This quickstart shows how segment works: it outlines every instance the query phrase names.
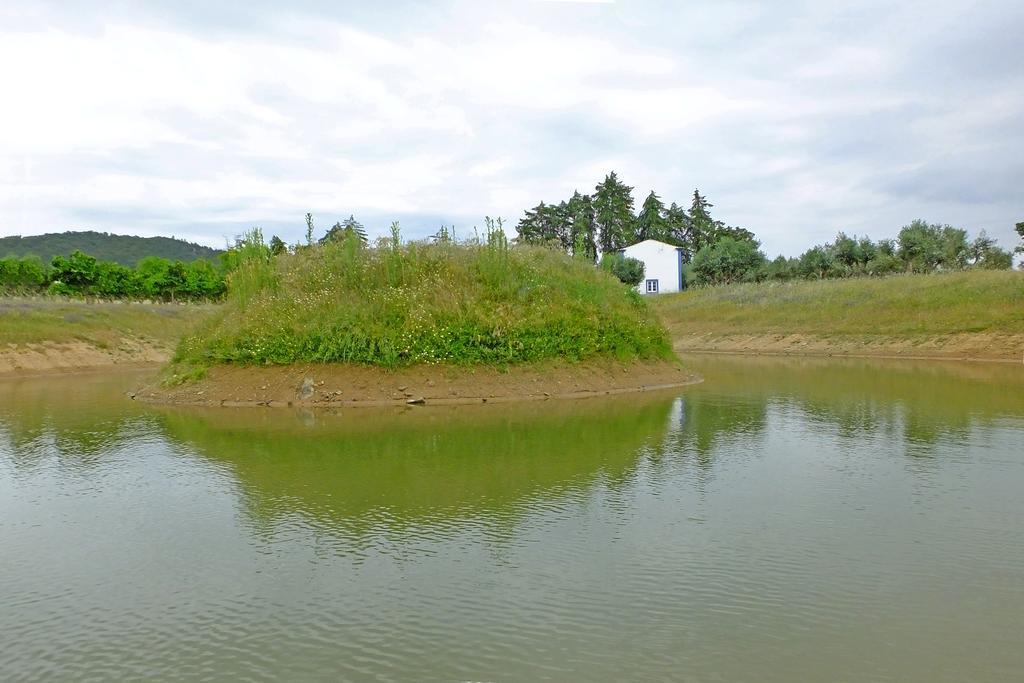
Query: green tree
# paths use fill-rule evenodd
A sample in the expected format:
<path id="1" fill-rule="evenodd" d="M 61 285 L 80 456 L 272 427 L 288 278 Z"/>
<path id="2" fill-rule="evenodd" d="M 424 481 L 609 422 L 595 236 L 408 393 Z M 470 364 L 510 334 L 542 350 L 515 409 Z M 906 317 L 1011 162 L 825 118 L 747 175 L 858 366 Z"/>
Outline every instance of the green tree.
<path id="1" fill-rule="evenodd" d="M 20 265 L 20 259 L 14 256 L 10 256 L 0 259 L 0 287 L 12 290 L 16 288 Z"/>
<path id="2" fill-rule="evenodd" d="M 662 241 L 684 248 L 684 262 L 688 262 L 692 259 L 691 242 L 690 238 L 691 228 L 690 219 L 685 209 L 672 202 L 665 212 L 665 220 L 667 227 L 667 237 Z"/>
<path id="3" fill-rule="evenodd" d="M 666 217 L 666 210 L 663 203 L 656 193 L 652 190 L 645 200 L 636 219 L 636 241 L 651 239 L 666 242 L 672 238 L 669 222 Z"/>
<path id="4" fill-rule="evenodd" d="M 857 255 L 858 261 L 862 268 L 866 268 L 867 263 L 874 259 L 878 253 L 878 248 L 875 244 L 869 237 L 865 236 L 858 240 L 857 249 Z"/>
<path id="5" fill-rule="evenodd" d="M 907 271 L 920 272 L 930 272 L 936 269 L 944 260 L 944 246 L 940 226 L 930 225 L 921 219 L 916 219 L 901 229 L 897 239 L 898 243 L 897 254 Z"/>
<path id="6" fill-rule="evenodd" d="M 714 243 L 716 239 L 716 223 L 712 218 L 709 211 L 713 206 L 696 188 L 693 194 L 689 216 L 690 230 L 688 247 L 694 255 L 701 249 Z"/>
<path id="7" fill-rule="evenodd" d="M 996 240 L 987 236 L 984 230 L 970 243 L 968 250 L 968 259 L 972 267 L 984 269 L 998 270 L 1012 268 L 1012 254 L 1008 251 L 1001 249 L 997 244 Z"/>
<path id="8" fill-rule="evenodd" d="M 877 276 L 881 276 L 899 272 L 905 268 L 904 263 L 890 251 L 885 251 L 879 250 L 877 254 L 865 265 L 865 271 L 868 275 Z"/>
<path id="9" fill-rule="evenodd" d="M 168 269 L 167 288 L 165 292 L 165 296 L 169 296 L 171 301 L 177 301 L 180 297 L 178 293 L 185 289 L 186 283 L 186 265 L 181 260 L 172 262 Z"/>
<path id="10" fill-rule="evenodd" d="M 134 270 L 113 262 L 103 261 L 97 263 L 97 276 L 95 286 L 95 293 L 103 297 L 112 298 L 132 297 L 135 293 Z"/>
<path id="11" fill-rule="evenodd" d="M 270 241 L 269 246 L 272 255 L 277 256 L 286 252 L 287 251 L 287 247 L 283 241 L 277 235 L 273 235 Z"/>
<path id="12" fill-rule="evenodd" d="M 77 294 L 89 294 L 97 282 L 98 272 L 98 266 L 95 258 L 75 249 L 69 256 L 55 256 L 51 262 L 51 279 L 62 284 Z"/>
<path id="13" fill-rule="evenodd" d="M 135 270 L 135 282 L 134 287 L 141 296 L 154 299 L 162 298 L 170 285 L 170 278 L 169 273 L 171 261 L 158 257 L 146 257 L 140 261 Z"/>
<path id="14" fill-rule="evenodd" d="M 769 262 L 765 262 L 762 268 L 762 274 L 760 279 L 775 281 L 785 281 L 795 278 L 797 269 L 796 262 L 781 255 Z"/>
<path id="15" fill-rule="evenodd" d="M 195 300 L 206 299 L 215 299 L 221 296 L 225 291 L 226 287 L 224 279 L 212 264 L 206 261 L 196 261 L 186 265 L 182 287 L 182 294 L 188 298 Z"/>
<path id="16" fill-rule="evenodd" d="M 963 270 L 968 264 L 970 247 L 965 230 L 946 225 L 942 227 L 940 234 L 942 245 L 942 259 L 939 265 L 946 270 Z"/>
<path id="17" fill-rule="evenodd" d="M 594 263 L 597 255 L 596 229 L 595 225 L 596 221 L 593 203 L 590 196 L 575 191 L 566 206 L 566 213 L 569 224 L 569 236 L 572 253 L 576 258 Z"/>
<path id="18" fill-rule="evenodd" d="M 1021 243 L 1015 248 L 1014 253 L 1024 253 L 1024 222 L 1019 222 L 1015 224 L 1015 229 L 1017 233 L 1021 239 Z"/>
<path id="19" fill-rule="evenodd" d="M 345 239 L 354 238 L 360 243 L 364 245 L 368 243 L 368 237 L 364 226 L 355 219 L 352 214 L 350 217 L 340 222 L 336 222 L 323 238 L 319 239 L 319 244 L 324 244 L 331 241 L 336 241 Z"/>
<path id="20" fill-rule="evenodd" d="M 574 236 L 572 229 L 572 218 L 569 207 L 567 202 L 563 200 L 559 204 L 551 206 L 552 220 L 554 226 L 557 244 L 562 250 L 568 253 L 572 253 Z"/>
<path id="21" fill-rule="evenodd" d="M 694 257 L 692 263 L 692 271 L 698 284 L 725 284 L 750 279 L 755 279 L 766 259 L 759 249 L 757 243 L 742 239 L 736 239 L 730 236 L 723 236 L 713 244 L 701 248 Z"/>
<path id="22" fill-rule="evenodd" d="M 545 204 L 543 201 L 532 209 L 526 211 L 516 228 L 520 241 L 530 244 L 549 244 L 556 243 L 564 248 L 564 217 L 557 206 Z"/>
<path id="23" fill-rule="evenodd" d="M 853 273 L 860 263 L 859 248 L 857 240 L 848 236 L 844 233 L 840 231 L 831 247 L 831 255 L 832 267 L 838 276 L 844 276 Z"/>
<path id="24" fill-rule="evenodd" d="M 800 277 L 807 279 L 823 279 L 827 277 L 832 268 L 832 255 L 828 250 L 821 246 L 815 246 L 805 252 L 798 258 L 797 271 Z"/>
<path id="25" fill-rule="evenodd" d="M 635 287 L 644 279 L 645 269 L 643 262 L 637 259 L 626 257 L 619 251 L 607 252 L 602 255 L 600 266 L 603 270 L 609 272 L 625 284 Z"/>
<path id="26" fill-rule="evenodd" d="M 613 170 L 596 186 L 593 201 L 598 238 L 598 244 L 602 252 L 612 252 L 629 245 L 635 236 L 634 227 L 632 188 L 621 182 Z"/>
<path id="27" fill-rule="evenodd" d="M 46 271 L 40 258 L 32 254 L 21 258 L 11 256 L 0 259 L 0 290 L 12 291 L 30 291 L 42 288 L 46 282 Z"/>

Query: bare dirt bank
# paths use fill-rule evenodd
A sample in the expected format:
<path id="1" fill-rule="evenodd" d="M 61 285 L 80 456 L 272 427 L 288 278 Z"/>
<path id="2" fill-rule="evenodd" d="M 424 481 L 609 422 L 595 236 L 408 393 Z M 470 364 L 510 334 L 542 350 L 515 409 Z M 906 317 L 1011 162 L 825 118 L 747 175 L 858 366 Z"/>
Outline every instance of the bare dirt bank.
<path id="1" fill-rule="evenodd" d="M 677 353 L 721 353 L 763 355 L 794 355 L 938 359 L 978 361 L 1024 362 L 1024 334 L 1002 333 L 960 333 L 914 337 L 900 337 L 880 335 L 832 335 L 790 334 L 685 333 L 673 330 L 673 346 Z"/>
<path id="2" fill-rule="evenodd" d="M 591 362 L 575 364 L 552 363 L 503 369 L 487 367 L 418 366 L 391 370 L 365 366 L 339 365 L 302 365 L 259 367 L 218 366 L 211 368 L 203 379 L 172 387 L 153 385 L 139 390 L 134 397 L 147 402 L 195 405 L 254 406 L 370 406 L 420 404 L 457 404 L 589 397 L 684 386 L 701 380 L 672 361 L 656 361 L 639 363 Z"/>
<path id="3" fill-rule="evenodd" d="M 114 345 L 102 346 L 82 341 L 68 342 L 47 341 L 38 343 L 0 345 L 0 376 L 21 376 L 95 370 L 116 367 L 128 367 L 157 366 L 166 362 L 172 353 L 168 345 L 148 340 L 124 338 Z"/>

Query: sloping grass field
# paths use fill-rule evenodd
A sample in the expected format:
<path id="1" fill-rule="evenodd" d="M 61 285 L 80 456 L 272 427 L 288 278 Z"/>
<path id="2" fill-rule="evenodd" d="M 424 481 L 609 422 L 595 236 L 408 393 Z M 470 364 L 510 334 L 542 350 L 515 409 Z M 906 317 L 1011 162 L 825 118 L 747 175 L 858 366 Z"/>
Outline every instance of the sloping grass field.
<path id="1" fill-rule="evenodd" d="M 972 333 L 1024 334 L 1024 271 L 978 271 L 832 280 L 746 284 L 693 289 L 677 294 L 654 298 L 653 306 L 673 334 L 798 334 L 832 337 L 847 335 L 904 338 Z"/>
<path id="2" fill-rule="evenodd" d="M 125 337 L 145 339 L 172 347 L 181 336 L 214 310 L 214 305 L 197 305 L 149 304 L 133 302 L 86 301 L 57 297 L 0 297 L 0 346 L 48 342 L 85 342 L 101 349 L 116 344 Z"/>

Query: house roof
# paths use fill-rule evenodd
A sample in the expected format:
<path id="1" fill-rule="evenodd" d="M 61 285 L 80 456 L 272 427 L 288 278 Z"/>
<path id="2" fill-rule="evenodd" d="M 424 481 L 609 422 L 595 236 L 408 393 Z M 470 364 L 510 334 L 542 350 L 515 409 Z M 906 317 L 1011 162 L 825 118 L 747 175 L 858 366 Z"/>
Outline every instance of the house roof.
<path id="1" fill-rule="evenodd" d="M 659 245 L 670 248 L 670 249 L 683 250 L 683 247 L 678 246 L 669 244 L 658 240 L 651 239 L 647 239 L 633 244 L 623 248 L 619 249 L 619 251 L 623 251 L 628 248 L 637 246 L 642 244 L 646 244 L 650 243 Z"/>

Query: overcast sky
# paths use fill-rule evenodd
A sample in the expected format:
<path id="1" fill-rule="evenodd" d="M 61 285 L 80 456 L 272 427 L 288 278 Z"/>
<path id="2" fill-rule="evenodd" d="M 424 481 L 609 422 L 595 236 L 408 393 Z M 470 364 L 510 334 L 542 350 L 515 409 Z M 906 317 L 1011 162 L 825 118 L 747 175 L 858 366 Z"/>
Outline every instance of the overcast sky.
<path id="1" fill-rule="evenodd" d="M 611 169 L 634 187 L 638 205 L 652 188 L 665 200 L 686 203 L 696 186 L 714 203 L 714 217 L 755 231 L 769 255 L 797 253 L 842 231 L 882 238 L 916 217 L 987 232 L 1010 248 L 1013 223 L 1024 219 L 1024 1 L 804 2 L 448 2 L 440 3 L 186 0 L 164 3 L 3 1 L 0 8 L 0 235 L 86 229 L 121 233 L 175 235 L 217 246 L 252 224 L 294 243 L 304 232 L 303 213 L 312 211 L 320 229 L 353 212 L 374 234 L 384 234 L 391 219 L 401 219 L 406 236 L 425 236 L 443 223 L 468 231 L 486 215 L 503 216 L 513 226 L 526 207 L 590 190 Z"/>

